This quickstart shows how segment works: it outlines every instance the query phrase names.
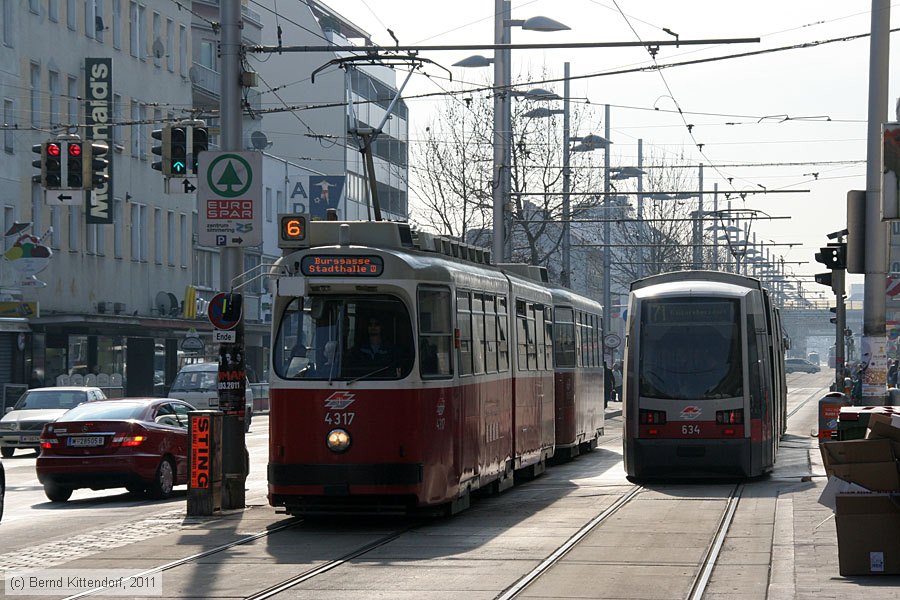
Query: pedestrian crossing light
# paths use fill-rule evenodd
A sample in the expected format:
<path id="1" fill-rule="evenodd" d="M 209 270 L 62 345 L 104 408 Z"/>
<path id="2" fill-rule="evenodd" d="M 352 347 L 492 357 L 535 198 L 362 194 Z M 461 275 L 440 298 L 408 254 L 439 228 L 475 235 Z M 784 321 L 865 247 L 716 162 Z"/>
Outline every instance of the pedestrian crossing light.
<path id="1" fill-rule="evenodd" d="M 85 189 L 89 190 L 104 186 L 108 180 L 108 161 L 105 157 L 108 152 L 108 145 L 96 142 L 90 142 L 85 145 L 86 155 L 84 161 L 84 173 Z"/>
<path id="2" fill-rule="evenodd" d="M 186 127 L 175 126 L 170 128 L 170 162 L 170 171 L 169 176 L 176 177 L 184 177 L 187 173 L 187 134 Z"/>
<path id="3" fill-rule="evenodd" d="M 151 133 L 153 139 L 160 141 L 160 144 L 152 147 L 152 153 L 161 157 L 161 160 L 153 162 L 151 166 L 155 170 L 161 171 L 167 177 L 171 175 L 171 147 L 170 140 L 171 126 L 165 126 L 164 128 L 155 130 Z"/>
<path id="4" fill-rule="evenodd" d="M 209 148 L 209 137 L 208 128 L 204 126 L 195 126 L 191 128 L 192 136 L 191 173 L 197 174 L 199 170 L 198 166 L 199 156 L 201 152 L 206 152 Z"/>

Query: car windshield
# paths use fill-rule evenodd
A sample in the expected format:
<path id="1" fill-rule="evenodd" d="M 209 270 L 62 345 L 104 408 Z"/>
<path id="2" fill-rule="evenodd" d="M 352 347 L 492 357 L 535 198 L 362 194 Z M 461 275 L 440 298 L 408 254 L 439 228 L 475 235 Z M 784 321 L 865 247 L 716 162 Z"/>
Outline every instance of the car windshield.
<path id="1" fill-rule="evenodd" d="M 207 370 L 181 371 L 176 377 L 170 389 L 170 392 L 185 392 L 212 391 L 216 390 L 216 384 L 218 375 L 217 370 Z"/>
<path id="2" fill-rule="evenodd" d="M 139 418 L 145 410 L 147 404 L 123 401 L 110 402 L 90 403 L 83 404 L 65 413 L 59 421 L 111 420 L 126 420 Z"/>
<path id="3" fill-rule="evenodd" d="M 73 408 L 85 401 L 87 398 L 85 391 L 68 390 L 42 390 L 40 391 L 32 390 L 25 393 L 15 405 L 15 410 L 58 409 L 68 409 Z"/>
<path id="4" fill-rule="evenodd" d="M 399 379 L 407 376 L 412 369 L 414 345 L 409 315 L 405 305 L 398 299 L 390 296 L 316 296 L 304 298 L 296 298 L 289 304 L 281 318 L 275 348 L 274 362 L 276 373 L 282 378 L 354 381 L 360 379 Z"/>

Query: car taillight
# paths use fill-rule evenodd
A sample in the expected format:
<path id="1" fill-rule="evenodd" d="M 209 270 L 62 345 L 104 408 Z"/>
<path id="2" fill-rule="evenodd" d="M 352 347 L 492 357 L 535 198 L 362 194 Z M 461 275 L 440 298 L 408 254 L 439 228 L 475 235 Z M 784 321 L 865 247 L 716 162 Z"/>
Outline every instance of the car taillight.
<path id="1" fill-rule="evenodd" d="M 59 443 L 57 438 L 47 437 L 41 437 L 39 441 L 41 449 L 51 449 Z"/>
<path id="2" fill-rule="evenodd" d="M 741 424 L 744 422 L 743 417 L 743 409 L 731 409 L 725 410 L 716 411 L 716 423 L 720 425 L 731 424 Z"/>
<path id="3" fill-rule="evenodd" d="M 650 410 L 642 409 L 639 412 L 639 423 L 642 425 L 663 425 L 667 423 L 665 411 Z"/>
<path id="4" fill-rule="evenodd" d="M 139 446 L 141 444 L 147 439 L 146 436 L 140 435 L 131 435 L 127 436 L 115 436 L 112 440 L 112 446 L 131 447 Z"/>

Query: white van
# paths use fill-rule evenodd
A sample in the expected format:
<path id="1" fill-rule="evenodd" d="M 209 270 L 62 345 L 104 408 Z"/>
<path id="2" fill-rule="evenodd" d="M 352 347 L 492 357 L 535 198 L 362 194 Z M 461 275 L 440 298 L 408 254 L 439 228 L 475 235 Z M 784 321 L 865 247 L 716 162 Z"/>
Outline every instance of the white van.
<path id="1" fill-rule="evenodd" d="M 207 362 L 184 366 L 174 379 L 167 397 L 183 400 L 199 410 L 218 409 L 218 393 L 217 389 L 218 369 L 218 364 L 213 362 Z M 246 404 L 245 415 L 245 431 L 249 431 L 253 409 L 253 393 L 248 379 L 246 385 L 245 400 Z"/>

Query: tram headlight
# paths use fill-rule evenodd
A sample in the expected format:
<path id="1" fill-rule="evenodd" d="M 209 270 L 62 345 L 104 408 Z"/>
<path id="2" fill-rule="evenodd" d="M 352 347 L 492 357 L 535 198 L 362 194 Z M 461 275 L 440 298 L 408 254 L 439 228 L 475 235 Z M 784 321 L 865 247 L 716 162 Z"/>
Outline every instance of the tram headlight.
<path id="1" fill-rule="evenodd" d="M 326 439 L 326 445 L 332 452 L 341 453 L 349 449 L 351 442 L 350 434 L 346 430 L 337 428 L 339 429 L 334 429 L 329 432 Z"/>

